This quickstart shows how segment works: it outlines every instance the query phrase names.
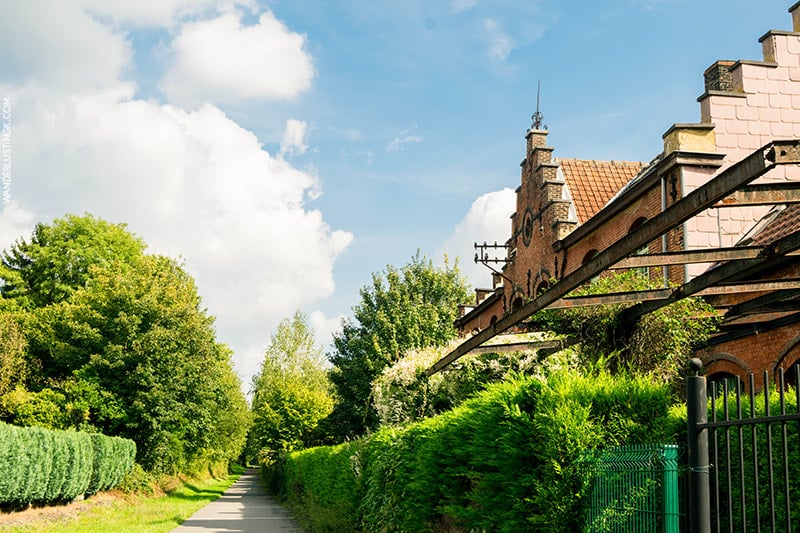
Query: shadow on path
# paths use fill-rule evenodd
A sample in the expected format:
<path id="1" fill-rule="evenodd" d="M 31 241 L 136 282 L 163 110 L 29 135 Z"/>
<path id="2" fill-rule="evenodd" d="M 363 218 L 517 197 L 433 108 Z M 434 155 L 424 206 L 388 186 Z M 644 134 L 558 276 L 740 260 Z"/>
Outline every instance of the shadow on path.
<path id="1" fill-rule="evenodd" d="M 173 533 L 222 532 L 253 532 L 268 533 L 289 532 L 302 533 L 302 529 L 295 523 L 286 510 L 265 493 L 259 481 L 258 470 L 249 469 L 219 498 L 196 512 L 180 526 L 172 531 Z"/>

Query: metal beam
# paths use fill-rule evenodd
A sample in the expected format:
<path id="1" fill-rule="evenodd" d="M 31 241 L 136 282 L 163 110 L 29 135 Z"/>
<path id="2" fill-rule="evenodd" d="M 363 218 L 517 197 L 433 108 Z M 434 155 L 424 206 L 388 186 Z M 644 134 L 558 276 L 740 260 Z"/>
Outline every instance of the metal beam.
<path id="1" fill-rule="evenodd" d="M 558 339 L 553 340 L 524 342 L 519 342 L 504 344 L 485 345 L 474 348 L 471 352 L 472 354 L 493 353 L 501 353 L 513 351 L 548 349 L 563 349 L 567 344 L 564 340 Z"/>
<path id="2" fill-rule="evenodd" d="M 791 289 L 787 290 L 778 290 L 757 297 L 730 307 L 726 313 L 726 316 L 732 317 L 751 313 L 765 307 L 768 307 L 784 300 L 794 298 L 800 295 L 800 289 Z"/>
<path id="3" fill-rule="evenodd" d="M 794 324 L 800 321 L 800 313 L 796 313 L 767 322 L 752 325 L 752 327 L 717 335 L 710 338 L 706 343 L 710 346 L 718 345 L 752 335 L 769 331 L 785 326 Z"/>
<path id="4" fill-rule="evenodd" d="M 778 265 L 785 260 L 785 255 L 800 248 L 800 230 L 775 241 L 768 249 L 766 255 L 758 260 L 739 260 L 722 264 L 704 273 L 672 291 L 668 297 L 660 300 L 653 300 L 642 302 L 624 310 L 621 317 L 623 321 L 635 319 L 681 299 L 695 294 L 714 286 L 719 286 L 725 282 L 745 278 L 749 275 Z"/>
<path id="5" fill-rule="evenodd" d="M 800 289 L 800 279 L 779 279 L 781 280 L 767 281 L 739 282 L 723 284 L 707 288 L 696 293 L 701 296 L 705 296 L 746 293 L 772 291 L 778 291 L 794 289 Z"/>
<path id="6" fill-rule="evenodd" d="M 725 198 L 718 204 L 714 207 L 733 207 L 766 205 L 796 203 L 800 203 L 800 184 L 796 183 L 771 183 L 767 184 L 755 184 L 747 186 Z"/>
<path id="7" fill-rule="evenodd" d="M 667 298 L 673 293 L 674 289 L 651 289 L 644 290 L 565 297 L 548 306 L 548 310 L 577 308 L 601 305 L 609 305 L 640 302 Z M 710 287 L 697 292 L 697 296 L 709 296 L 795 289 L 800 289 L 800 279 L 787 279 L 772 281 L 734 283 Z"/>
<path id="8" fill-rule="evenodd" d="M 648 290 L 621 292 L 565 297 L 546 307 L 548 310 L 557 309 L 565 309 L 617 304 L 632 303 L 650 300 L 660 299 L 666 297 L 671 293 L 671 289 L 654 289 Z"/>
<path id="9" fill-rule="evenodd" d="M 534 313 L 557 301 L 582 284 L 638 249 L 764 174 L 779 164 L 800 163 L 800 141 L 774 141 L 736 163 L 668 208 L 602 251 L 589 261 L 566 276 L 544 293 L 503 317 L 492 325 L 466 340 L 427 370 L 426 375 L 432 375 L 488 340 L 521 322 Z"/>
<path id="10" fill-rule="evenodd" d="M 703 250 L 692 250 L 660 253 L 631 256 L 608 268 L 612 270 L 620 269 L 650 267 L 696 263 L 711 263 L 742 259 L 756 259 L 763 250 L 763 246 L 745 246 L 739 247 L 720 248 Z"/>

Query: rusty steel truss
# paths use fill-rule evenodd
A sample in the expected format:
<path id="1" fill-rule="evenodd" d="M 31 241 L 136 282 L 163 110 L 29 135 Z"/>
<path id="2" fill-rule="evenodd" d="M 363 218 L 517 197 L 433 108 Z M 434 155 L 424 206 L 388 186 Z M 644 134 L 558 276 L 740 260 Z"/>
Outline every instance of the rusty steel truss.
<path id="1" fill-rule="evenodd" d="M 624 311 L 623 320 L 632 320 L 686 297 L 694 295 L 714 296 L 717 309 L 724 309 L 727 318 L 769 309 L 798 312 L 758 324 L 762 327 L 776 327 L 800 321 L 800 309 L 792 300 L 800 294 L 800 280 L 751 281 L 759 272 L 783 266 L 793 261 L 800 252 L 800 230 L 796 230 L 766 245 L 635 255 L 636 251 L 710 207 L 800 203 L 800 183 L 756 184 L 751 183 L 779 165 L 800 164 L 800 140 L 772 141 L 722 172 L 602 251 L 539 295 L 467 339 L 428 369 L 426 375 L 433 375 L 463 356 L 477 349 L 493 338 L 524 323 L 539 310 L 619 303 L 635 303 Z M 612 294 L 574 297 L 568 296 L 572 291 L 603 272 L 614 269 L 685 264 L 690 263 L 716 263 L 715 267 L 675 288 Z M 725 294 L 758 293 L 754 299 L 735 305 L 726 305 Z M 751 323 L 722 334 L 721 338 L 727 339 L 751 333 L 756 326 Z"/>

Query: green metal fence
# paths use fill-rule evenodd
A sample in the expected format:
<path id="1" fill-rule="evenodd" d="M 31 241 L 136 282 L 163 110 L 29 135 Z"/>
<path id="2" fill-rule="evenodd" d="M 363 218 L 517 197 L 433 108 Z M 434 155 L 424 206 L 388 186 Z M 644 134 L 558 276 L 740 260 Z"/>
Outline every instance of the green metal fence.
<path id="1" fill-rule="evenodd" d="M 679 533 L 681 519 L 678 486 L 678 447 L 674 445 L 641 445 L 586 451 L 582 462 L 585 468 L 583 506 L 586 512 L 584 531 L 589 533 L 642 532 Z"/>

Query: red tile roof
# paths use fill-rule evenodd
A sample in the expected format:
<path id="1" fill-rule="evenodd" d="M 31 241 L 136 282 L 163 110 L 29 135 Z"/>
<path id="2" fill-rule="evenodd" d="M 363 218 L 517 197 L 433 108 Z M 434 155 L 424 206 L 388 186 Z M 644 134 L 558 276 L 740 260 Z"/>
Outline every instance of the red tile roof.
<path id="1" fill-rule="evenodd" d="M 784 208 L 775 208 L 768 213 L 754 228 L 751 232 L 742 239 L 739 244 L 743 244 L 762 245 L 771 243 L 778 239 L 800 230 L 800 204 L 790 204 Z"/>
<path id="2" fill-rule="evenodd" d="M 577 159 L 561 158 L 556 161 L 560 164 L 568 188 L 572 197 L 579 223 L 584 223 L 596 213 L 646 165 L 642 162 L 581 160 Z"/>

